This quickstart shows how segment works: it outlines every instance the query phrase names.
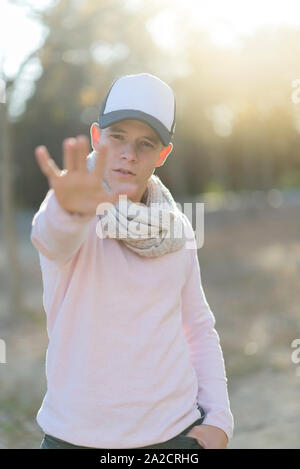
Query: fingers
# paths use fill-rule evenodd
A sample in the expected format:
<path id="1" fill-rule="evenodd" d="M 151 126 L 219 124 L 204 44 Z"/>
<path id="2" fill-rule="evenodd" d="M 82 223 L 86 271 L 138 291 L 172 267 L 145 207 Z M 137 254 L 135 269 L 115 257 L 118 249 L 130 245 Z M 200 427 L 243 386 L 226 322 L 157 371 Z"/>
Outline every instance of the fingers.
<path id="1" fill-rule="evenodd" d="M 64 154 L 64 162 L 65 168 L 68 172 L 81 169 L 80 168 L 80 150 L 78 140 L 78 138 L 69 138 L 65 140 L 64 140 L 63 144 Z"/>
<path id="2" fill-rule="evenodd" d="M 69 172 L 75 170 L 86 172 L 87 170 L 87 166 L 86 159 L 89 152 L 89 140 L 85 135 L 81 135 L 76 138 L 69 138 L 63 141 L 63 156 L 64 168 Z"/>
<path id="3" fill-rule="evenodd" d="M 53 159 L 51 158 L 49 153 L 46 147 L 44 146 L 40 146 L 35 148 L 35 155 L 39 166 L 44 175 L 49 179 L 57 177 L 60 175 L 60 170 L 57 166 Z"/>
<path id="4" fill-rule="evenodd" d="M 77 141 L 73 138 L 68 138 L 63 141 L 63 161 L 64 169 L 65 169 L 69 172 L 76 169 L 77 168 L 76 153 L 74 149 L 76 142 Z"/>

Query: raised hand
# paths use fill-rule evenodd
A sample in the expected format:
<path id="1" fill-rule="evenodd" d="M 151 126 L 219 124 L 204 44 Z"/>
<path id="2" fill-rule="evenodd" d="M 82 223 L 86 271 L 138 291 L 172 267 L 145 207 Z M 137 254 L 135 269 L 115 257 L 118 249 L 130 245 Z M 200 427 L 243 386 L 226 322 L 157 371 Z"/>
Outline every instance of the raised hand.
<path id="1" fill-rule="evenodd" d="M 41 170 L 48 180 L 49 186 L 53 188 L 57 199 L 62 208 L 66 211 L 72 214 L 92 215 L 96 213 L 96 208 L 100 203 L 107 202 L 114 204 L 116 203 L 121 192 L 108 193 L 103 186 L 103 177 L 107 159 L 108 150 L 106 145 L 102 143 L 97 147 L 97 151 L 95 165 L 93 171 L 87 170 L 87 156 L 89 153 L 89 141 L 86 136 L 81 135 L 76 138 L 67 139 L 63 141 L 63 160 L 64 170 L 60 170 L 50 155 L 46 147 L 42 146 L 36 147 L 35 154 L 38 163 Z M 126 188 L 126 194 L 130 197 L 134 192 L 134 187 L 131 185 Z"/>

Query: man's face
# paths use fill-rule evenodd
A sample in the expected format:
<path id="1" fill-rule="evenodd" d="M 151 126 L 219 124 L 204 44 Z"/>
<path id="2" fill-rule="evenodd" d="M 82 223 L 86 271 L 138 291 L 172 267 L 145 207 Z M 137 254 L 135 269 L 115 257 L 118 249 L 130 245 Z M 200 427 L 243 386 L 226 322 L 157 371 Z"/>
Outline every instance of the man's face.
<path id="1" fill-rule="evenodd" d="M 96 150 L 95 142 L 101 134 L 99 141 L 105 143 L 108 149 L 107 158 L 107 165 L 105 169 L 104 176 L 105 181 L 114 192 L 118 190 L 126 195 L 126 187 L 130 186 L 135 188 L 135 195 L 130 197 L 131 202 L 140 202 L 147 186 L 147 182 L 153 173 L 156 166 L 162 165 L 162 158 L 161 151 L 165 149 L 161 141 L 155 131 L 147 124 L 138 120 L 129 119 L 120 121 L 104 129 L 100 129 L 96 123 L 92 124 L 91 132 L 92 136 L 92 146 Z M 119 169 L 129 170 L 134 174 L 122 174 Z M 93 125 L 98 127 L 93 129 Z"/>

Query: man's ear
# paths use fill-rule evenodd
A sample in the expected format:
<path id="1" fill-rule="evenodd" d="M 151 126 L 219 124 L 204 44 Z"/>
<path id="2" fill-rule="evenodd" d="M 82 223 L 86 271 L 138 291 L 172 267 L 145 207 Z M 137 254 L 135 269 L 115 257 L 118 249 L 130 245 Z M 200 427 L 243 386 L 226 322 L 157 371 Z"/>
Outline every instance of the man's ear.
<path id="1" fill-rule="evenodd" d="M 159 159 L 157 160 L 156 167 L 162 166 L 166 160 L 168 156 L 171 152 L 173 148 L 173 144 L 171 142 L 168 146 L 163 148 L 160 153 Z"/>
<path id="2" fill-rule="evenodd" d="M 90 130 L 91 142 L 91 143 L 93 150 L 95 150 L 100 138 L 101 130 L 98 123 L 94 122 L 91 126 Z"/>

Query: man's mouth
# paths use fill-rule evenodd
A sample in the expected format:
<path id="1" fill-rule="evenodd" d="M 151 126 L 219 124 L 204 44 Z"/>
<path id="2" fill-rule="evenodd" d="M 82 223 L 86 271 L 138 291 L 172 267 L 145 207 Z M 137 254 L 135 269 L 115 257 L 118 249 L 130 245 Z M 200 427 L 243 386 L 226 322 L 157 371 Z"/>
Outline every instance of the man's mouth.
<path id="1" fill-rule="evenodd" d="M 113 170 L 116 172 L 122 175 L 127 176 L 131 176 L 135 175 L 135 174 L 128 170 L 122 169 L 116 169 L 118 170 Z"/>

